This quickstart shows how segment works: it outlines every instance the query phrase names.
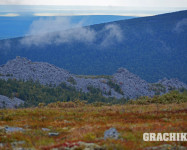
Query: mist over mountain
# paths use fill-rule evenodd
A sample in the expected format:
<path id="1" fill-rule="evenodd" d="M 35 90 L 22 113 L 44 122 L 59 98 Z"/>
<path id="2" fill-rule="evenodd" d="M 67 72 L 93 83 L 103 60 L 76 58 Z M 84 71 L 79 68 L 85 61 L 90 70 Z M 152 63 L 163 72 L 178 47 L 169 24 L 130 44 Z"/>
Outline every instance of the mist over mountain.
<path id="1" fill-rule="evenodd" d="M 41 19 L 46 20 L 50 20 L 56 18 L 57 17 L 54 16 L 42 16 L 44 17 L 38 16 L 32 16 L 32 14 L 27 15 L 27 16 L 23 14 L 22 16 L 12 17 L 0 17 L 0 39 L 3 39 L 12 38 L 24 36 L 28 31 L 31 24 L 36 21 Z M 129 19 L 133 18 L 135 17 L 126 16 L 122 16 L 104 15 L 86 15 L 82 16 L 58 16 L 57 18 L 64 19 L 69 19 L 72 23 L 77 24 L 82 21 L 82 25 L 85 26 L 96 24 L 103 23 L 120 20 Z M 1 10 L 1 5 L 0 8 Z"/>
<path id="2" fill-rule="evenodd" d="M 97 75 L 106 74 L 113 74 L 118 68 L 123 67 L 127 68 L 131 72 L 138 75 L 143 79 L 149 82 L 155 82 L 164 77 L 171 78 L 177 78 L 183 82 L 187 83 L 187 34 L 187 11 L 180 11 L 161 15 L 124 20 L 84 27 L 82 27 L 78 24 L 73 26 L 73 29 L 65 28 L 69 25 L 67 21 L 63 27 L 61 26 L 61 20 L 54 20 L 35 22 L 30 29 L 30 33 L 36 35 L 34 36 L 22 37 L 13 39 L 1 40 L 0 43 L 0 64 L 3 64 L 9 60 L 14 58 L 17 56 L 27 57 L 33 61 L 42 61 L 50 63 L 68 70 L 72 73 L 77 74 Z M 67 30 L 60 31 L 62 28 Z"/>

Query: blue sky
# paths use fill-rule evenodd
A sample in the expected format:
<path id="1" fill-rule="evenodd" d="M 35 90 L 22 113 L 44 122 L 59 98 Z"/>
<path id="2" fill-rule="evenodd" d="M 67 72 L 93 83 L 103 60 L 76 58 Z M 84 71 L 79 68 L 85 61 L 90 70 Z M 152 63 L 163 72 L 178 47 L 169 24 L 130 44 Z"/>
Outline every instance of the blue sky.
<path id="1" fill-rule="evenodd" d="M 0 15 L 3 16 L 17 16 L 21 15 L 46 16 L 53 16 L 76 15 L 112 15 L 133 16 L 148 16 L 158 14 L 182 10 L 186 10 L 187 8 L 187 0 L 0 0 Z"/>

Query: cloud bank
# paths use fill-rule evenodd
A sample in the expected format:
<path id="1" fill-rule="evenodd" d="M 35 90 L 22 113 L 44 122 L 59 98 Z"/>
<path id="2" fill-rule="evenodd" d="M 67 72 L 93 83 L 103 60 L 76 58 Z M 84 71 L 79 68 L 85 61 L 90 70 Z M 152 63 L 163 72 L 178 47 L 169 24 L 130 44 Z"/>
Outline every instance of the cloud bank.
<path id="1" fill-rule="evenodd" d="M 21 44 L 29 46 L 35 45 L 33 46 L 43 46 L 53 44 L 59 45 L 59 44 L 75 42 L 80 42 L 86 44 L 94 44 L 97 39 L 98 36 L 102 35 L 102 40 L 98 42 L 100 46 L 104 46 L 105 47 L 114 43 L 119 42 L 123 39 L 122 31 L 118 25 L 112 24 L 107 25 L 100 31 L 96 31 L 87 27 L 83 27 L 82 25 L 82 21 L 77 24 L 72 24 L 70 19 L 55 17 L 48 19 L 40 19 L 32 23 L 28 32 L 28 36 L 27 36 L 21 40 Z"/>
<path id="2" fill-rule="evenodd" d="M 21 16 L 19 14 L 15 13 L 8 13 L 6 14 L 0 14 L 0 17 L 14 17 Z"/>

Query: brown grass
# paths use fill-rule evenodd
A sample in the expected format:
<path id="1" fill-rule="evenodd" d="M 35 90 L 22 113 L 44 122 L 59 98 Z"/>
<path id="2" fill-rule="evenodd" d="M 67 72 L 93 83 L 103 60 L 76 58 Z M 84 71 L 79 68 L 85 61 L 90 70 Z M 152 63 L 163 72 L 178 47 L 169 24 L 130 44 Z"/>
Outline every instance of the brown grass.
<path id="1" fill-rule="evenodd" d="M 101 146 L 104 146 L 108 149 L 127 149 L 131 150 L 142 149 L 146 147 L 161 145 L 167 143 L 172 145 L 176 144 L 178 145 L 187 146 L 187 142 L 144 142 L 142 138 L 144 132 L 156 132 L 154 133 L 162 132 L 187 132 L 187 103 L 178 104 L 158 105 L 154 104 L 148 105 L 119 105 L 95 107 L 96 106 L 87 105 L 76 107 L 72 104 L 73 108 L 66 104 L 65 105 L 53 108 L 49 107 L 20 109 L 12 109 L 0 110 L 0 126 L 11 126 L 24 128 L 27 131 L 20 133 L 8 133 L 0 135 L 0 143 L 5 143 L 4 149 L 8 149 L 11 148 L 11 142 L 20 141 L 25 141 L 25 144 L 21 145 L 23 147 L 32 147 L 38 149 L 51 149 L 55 147 L 62 147 L 69 143 L 70 145 L 80 141 L 91 143 L 95 143 Z M 104 131 L 114 126 L 120 134 L 120 139 L 116 140 L 104 140 Z M 52 137 L 48 136 L 48 132 L 40 130 L 43 128 L 48 128 L 52 131 L 60 133 L 60 136 Z"/>

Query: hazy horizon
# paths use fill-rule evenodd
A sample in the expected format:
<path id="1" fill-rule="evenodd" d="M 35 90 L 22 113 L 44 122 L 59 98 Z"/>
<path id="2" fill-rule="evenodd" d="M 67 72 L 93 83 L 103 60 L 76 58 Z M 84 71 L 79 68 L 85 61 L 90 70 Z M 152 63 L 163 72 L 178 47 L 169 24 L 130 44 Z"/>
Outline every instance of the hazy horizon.
<path id="1" fill-rule="evenodd" d="M 0 5 L 0 15 L 1 17 L 5 16 L 5 17 L 26 16 L 69 16 L 90 15 L 104 15 L 129 16 L 133 16 L 140 17 L 149 16 L 166 13 L 178 11 L 185 10 L 187 9 L 187 7 L 183 6 L 184 7 L 135 7 L 115 6 L 66 6 L 60 5 L 62 6 L 48 5 Z"/>

